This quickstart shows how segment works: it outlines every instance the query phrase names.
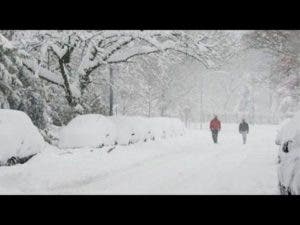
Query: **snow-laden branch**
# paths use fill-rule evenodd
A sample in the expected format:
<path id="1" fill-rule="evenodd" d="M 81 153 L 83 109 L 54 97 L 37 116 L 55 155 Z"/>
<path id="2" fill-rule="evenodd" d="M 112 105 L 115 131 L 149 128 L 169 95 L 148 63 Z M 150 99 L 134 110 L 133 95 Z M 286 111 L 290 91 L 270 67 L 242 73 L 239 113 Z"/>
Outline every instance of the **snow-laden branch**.
<path id="1" fill-rule="evenodd" d="M 40 78 L 58 85 L 64 87 L 67 95 L 72 99 L 74 94 L 79 98 L 78 93 L 83 94 L 85 90 L 91 82 L 90 75 L 100 67 L 110 64 L 125 63 L 132 62 L 132 59 L 152 54 L 157 54 L 160 58 L 164 53 L 169 52 L 165 55 L 177 55 L 181 57 L 184 55 L 198 61 L 207 68 L 215 67 L 228 53 L 224 50 L 227 46 L 226 38 L 219 38 L 224 34 L 221 32 L 215 32 L 205 31 L 199 32 L 177 31 L 138 31 L 111 31 L 92 31 L 40 32 L 35 32 L 36 39 L 31 43 L 34 50 L 38 45 L 41 51 L 37 58 L 43 66 L 39 66 L 37 70 L 33 68 Z M 48 68 L 55 68 L 55 72 L 51 72 Z M 46 63 L 48 70 L 44 67 Z M 66 68 L 71 68 L 70 72 Z"/>

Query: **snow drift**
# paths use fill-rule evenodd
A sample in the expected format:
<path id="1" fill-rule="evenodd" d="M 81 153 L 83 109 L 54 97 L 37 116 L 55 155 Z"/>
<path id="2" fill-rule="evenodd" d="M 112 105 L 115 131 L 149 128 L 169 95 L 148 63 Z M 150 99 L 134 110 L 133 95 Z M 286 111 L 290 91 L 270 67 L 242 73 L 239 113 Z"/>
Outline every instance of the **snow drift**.
<path id="1" fill-rule="evenodd" d="M 183 134 L 185 129 L 183 124 L 179 119 L 171 118 L 156 118 L 134 117 L 127 117 L 123 116 L 113 117 L 106 117 L 96 114 L 79 115 L 71 121 L 68 125 L 61 129 L 59 137 L 59 147 L 64 148 L 98 147 L 117 144 L 122 145 L 134 144 L 133 143 L 171 137 Z"/>
<path id="2" fill-rule="evenodd" d="M 14 110 L 2 109 L 0 111 L 0 141 L 1 145 L 0 150 L 0 162 L 5 163 L 9 158 L 13 157 L 17 157 L 21 158 L 30 156 L 39 152 L 44 148 L 45 143 L 41 134 L 39 133 L 38 128 L 35 127 L 28 116 L 23 112 Z"/>
<path id="3" fill-rule="evenodd" d="M 276 139 L 276 143 L 280 146 L 278 155 L 279 159 L 278 176 L 279 180 L 279 184 L 281 191 L 281 193 L 286 194 L 300 194 L 300 160 L 299 162 L 300 156 L 300 112 L 298 112 L 293 117 L 286 120 L 282 123 L 277 135 Z"/>

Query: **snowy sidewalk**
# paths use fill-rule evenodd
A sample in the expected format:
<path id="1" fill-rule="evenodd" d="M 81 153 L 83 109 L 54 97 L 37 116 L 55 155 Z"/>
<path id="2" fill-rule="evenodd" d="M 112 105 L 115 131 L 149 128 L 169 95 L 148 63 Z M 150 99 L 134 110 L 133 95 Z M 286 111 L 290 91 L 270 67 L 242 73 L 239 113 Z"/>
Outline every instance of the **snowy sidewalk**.
<path id="1" fill-rule="evenodd" d="M 47 152 L 35 157 L 26 164 L 12 167 L 0 167 L 0 193 L 13 194 L 118 194 L 278 194 L 277 185 L 277 166 L 276 161 L 277 147 L 274 143 L 276 131 L 276 126 L 259 126 L 251 127 L 247 145 L 242 145 L 242 139 L 237 130 L 237 125 L 224 125 L 220 135 L 220 144 L 213 144 L 210 132 L 206 130 L 191 130 L 183 137 L 127 146 L 119 146 L 108 154 L 101 149 L 94 149 L 91 153 L 90 149 L 67 150 L 63 153 Z"/>

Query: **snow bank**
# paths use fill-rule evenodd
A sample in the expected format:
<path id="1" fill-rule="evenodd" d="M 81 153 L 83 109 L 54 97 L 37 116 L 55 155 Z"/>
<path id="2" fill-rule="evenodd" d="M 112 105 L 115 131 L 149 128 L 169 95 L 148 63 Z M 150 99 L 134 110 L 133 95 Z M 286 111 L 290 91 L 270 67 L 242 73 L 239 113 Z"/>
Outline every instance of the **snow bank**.
<path id="1" fill-rule="evenodd" d="M 115 144 L 124 145 L 132 144 L 134 143 L 176 136 L 183 134 L 185 129 L 183 124 L 179 119 L 171 118 L 156 118 L 134 117 L 116 116 L 118 117 L 105 117 L 101 115 L 92 114 L 78 116 L 74 119 L 65 127 L 61 131 L 60 136 L 59 147 L 64 148 L 96 147 Z"/>
<path id="2" fill-rule="evenodd" d="M 285 120 L 281 125 L 276 138 L 276 143 L 280 145 L 278 156 L 279 158 L 278 176 L 280 185 L 285 188 L 285 190 L 291 193 L 296 194 L 300 194 L 300 160 L 299 162 L 300 156 L 300 111 L 291 118 Z"/>
<path id="3" fill-rule="evenodd" d="M 41 134 L 39 133 L 38 128 L 35 127 L 28 116 L 23 112 L 14 110 L 2 109 L 0 111 L 0 141 L 1 145 L 0 150 L 0 163 L 6 162 L 6 161 L 13 156 L 16 157 L 24 157 L 32 155 L 41 151 L 44 147 L 45 143 Z"/>
<path id="4" fill-rule="evenodd" d="M 114 124 L 107 118 L 101 115 L 97 114 L 88 114 L 84 115 L 80 115 L 70 121 L 68 125 L 62 128 L 59 135 L 59 148 L 71 148 L 92 147 L 99 147 L 103 145 L 110 145 L 114 144 L 115 137 L 116 131 Z"/>

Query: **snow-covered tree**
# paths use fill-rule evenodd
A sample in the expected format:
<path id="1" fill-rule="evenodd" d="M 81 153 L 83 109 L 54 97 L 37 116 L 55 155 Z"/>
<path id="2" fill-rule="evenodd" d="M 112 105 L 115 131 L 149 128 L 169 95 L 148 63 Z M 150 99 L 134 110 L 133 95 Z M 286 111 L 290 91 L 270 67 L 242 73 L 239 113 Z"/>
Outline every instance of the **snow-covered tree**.
<path id="1" fill-rule="evenodd" d="M 181 54 L 186 54 L 202 63 L 208 67 L 215 65 L 222 59 L 228 56 L 229 51 L 224 40 L 230 40 L 230 38 L 219 38 L 226 35 L 221 33 L 203 32 L 201 34 L 190 34 L 186 32 L 178 31 L 97 31 L 85 32 L 81 31 L 55 32 L 50 32 L 44 31 L 42 32 L 36 32 L 33 36 L 31 45 L 33 49 L 39 49 L 40 53 L 40 63 L 45 66 L 52 59 L 57 63 L 54 63 L 56 70 L 60 75 L 60 80 L 53 76 L 52 82 L 57 84 L 63 86 L 68 101 L 70 105 L 76 105 L 79 101 L 81 94 L 83 94 L 91 79 L 91 73 L 101 66 L 112 64 L 127 62 L 138 56 L 168 51 L 172 51 Z M 49 79 L 49 77 L 40 77 L 42 78 Z M 72 67 L 72 62 L 76 65 Z M 52 66 L 47 65 L 48 69 Z"/>
<path id="2" fill-rule="evenodd" d="M 241 94 L 240 102 L 239 103 L 238 107 L 238 111 L 242 116 L 246 116 L 248 118 L 254 119 L 252 118 L 251 118 L 251 114 L 253 107 L 253 100 L 251 96 L 251 92 L 249 86 L 247 86 L 245 85 Z"/>
<path id="3" fill-rule="evenodd" d="M 283 31 L 280 30 L 276 31 L 257 31 L 249 32 L 245 37 L 245 39 L 251 48 L 263 49 L 271 53 L 277 58 L 272 67 L 271 72 L 267 80 L 269 88 L 277 95 L 271 99 L 278 99 L 278 104 L 272 106 L 273 110 L 277 110 L 282 118 L 298 109 L 300 103 L 299 100 L 299 90 L 300 84 L 298 80 L 300 63 L 299 58 L 300 49 L 299 44 L 300 33 L 296 31 Z"/>
<path id="4" fill-rule="evenodd" d="M 247 119 L 252 123 L 256 122 L 255 121 L 255 105 L 254 86 L 253 77 L 255 77 L 251 74 L 246 74 L 246 76 L 244 78 L 244 82 L 243 87 L 240 92 L 240 98 L 237 106 L 236 111 L 239 115 L 239 117 Z"/>
<path id="5" fill-rule="evenodd" d="M 236 49 L 236 43 L 229 31 L 222 31 L 104 31 L 79 31 L 75 30 L 63 31 L 56 31 L 38 30 L 36 31 L 3 31 L 10 39 L 14 47 L 24 55 L 18 69 L 23 72 L 18 74 L 18 78 L 23 86 L 20 90 L 25 92 L 24 88 L 36 93 L 40 96 L 38 101 L 35 93 L 25 101 L 28 106 L 30 102 L 36 101 L 45 105 L 45 109 L 42 113 L 47 120 L 58 125 L 65 124 L 77 114 L 93 112 L 107 114 L 112 106 L 120 112 L 143 115 L 172 115 L 171 111 L 178 111 L 182 100 L 192 92 L 195 85 L 191 82 L 186 82 L 185 74 L 172 74 L 169 69 L 174 63 L 174 59 L 188 58 L 208 68 L 216 67 L 233 55 Z M 4 105 L 9 104 L 7 99 L 14 99 L 10 96 L 20 97 L 20 93 L 0 98 Z M 109 80 L 109 69 L 113 66 L 116 70 L 113 74 L 113 80 Z M 109 105 L 109 93 L 114 93 L 113 102 Z M 127 74 L 118 71 L 125 67 L 130 68 Z M 143 60 L 151 66 L 147 67 L 140 64 Z M 18 100 L 12 100 L 15 109 L 17 104 Z M 150 67 L 156 72 L 151 74 Z M 27 91 L 26 95 L 30 96 L 31 91 Z M 32 107 L 21 107 L 25 110 Z M 18 56 L 14 53 L 14 58 Z M 21 75 L 26 72 L 26 76 Z"/>
<path id="6" fill-rule="evenodd" d="M 45 113 L 46 107 L 45 102 L 43 96 L 43 91 L 41 88 L 39 80 L 32 74 L 23 66 L 23 62 L 31 58 L 23 51 L 17 48 L 9 41 L 5 37 L 0 34 L 0 94 L 2 95 L 1 100 L 1 108 L 8 108 L 20 110 L 25 111 L 32 119 L 34 124 L 43 130 L 46 127 L 47 117 Z"/>

